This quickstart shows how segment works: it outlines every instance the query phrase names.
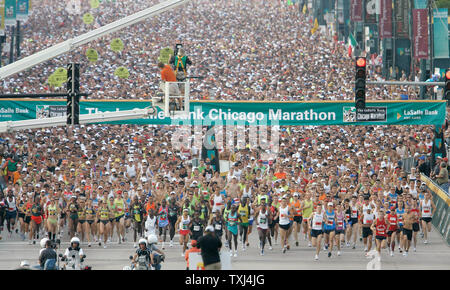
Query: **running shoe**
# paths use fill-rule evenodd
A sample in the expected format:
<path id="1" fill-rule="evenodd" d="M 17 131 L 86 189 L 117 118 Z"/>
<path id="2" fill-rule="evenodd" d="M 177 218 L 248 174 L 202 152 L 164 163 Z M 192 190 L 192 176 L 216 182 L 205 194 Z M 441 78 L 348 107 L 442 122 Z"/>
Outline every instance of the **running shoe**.
<path id="1" fill-rule="evenodd" d="M 341 252 L 339 250 L 337 253 L 337 256 L 340 256 L 341 254 Z"/>
<path id="2" fill-rule="evenodd" d="M 137 244 L 135 242 L 133 246 L 135 248 L 137 248 Z"/>
<path id="3" fill-rule="evenodd" d="M 405 255 L 405 257 L 409 254 L 405 251 L 403 254 L 404 257 Z"/>
<path id="4" fill-rule="evenodd" d="M 424 244 L 428 244 L 428 241 L 426 240 L 424 240 Z"/>
<path id="5" fill-rule="evenodd" d="M 107 247 L 105 243 L 104 246 L 105 250 Z"/>
<path id="6" fill-rule="evenodd" d="M 282 253 L 284 254 L 286 251 L 286 247 L 283 247 Z"/>
<path id="7" fill-rule="evenodd" d="M 308 244 L 308 247 L 312 247 L 312 245 L 310 241 Z"/>
<path id="8" fill-rule="evenodd" d="M 269 250 L 273 250 L 272 246 L 269 246 Z"/>
<path id="9" fill-rule="evenodd" d="M 290 250 L 290 245 L 287 245 L 287 250 Z"/>
<path id="10" fill-rule="evenodd" d="M 263 256 L 264 256 L 264 250 L 261 250 L 260 255 Z"/>
<path id="11" fill-rule="evenodd" d="M 33 240 L 33 245 L 36 244 L 36 240 Z"/>
<path id="12" fill-rule="evenodd" d="M 317 261 L 319 258 L 317 254 L 316 254 L 314 259 Z"/>
<path id="13" fill-rule="evenodd" d="M 390 256 L 393 257 L 394 256 L 394 252 L 392 251 L 390 251 Z"/>
<path id="14" fill-rule="evenodd" d="M 233 255 L 233 253 L 230 249 L 230 257 L 234 256 Z"/>
<path id="15" fill-rule="evenodd" d="M 91 243 L 88 243 L 88 247 L 91 247 Z"/>
<path id="16" fill-rule="evenodd" d="M 331 252 L 328 252 L 328 257 L 331 258 L 332 254 Z"/>
<path id="17" fill-rule="evenodd" d="M 234 257 L 237 257 L 237 251 L 234 252 Z"/>
<path id="18" fill-rule="evenodd" d="M 181 253 L 181 257 L 185 257 L 185 253 Z"/>
<path id="19" fill-rule="evenodd" d="M 171 239 L 169 246 L 171 249 L 173 246 L 173 241 Z"/>
<path id="20" fill-rule="evenodd" d="M 28 244 L 31 245 L 32 245 L 32 240 L 29 240 Z"/>
<path id="21" fill-rule="evenodd" d="M 296 244 L 297 248 L 299 246 L 299 242 L 297 240 Z"/>
<path id="22" fill-rule="evenodd" d="M 424 238 L 424 233 L 422 232 L 421 234 L 420 232 L 421 238 Z"/>
<path id="23" fill-rule="evenodd" d="M 413 251 L 416 252 L 416 248 L 414 246 Z"/>

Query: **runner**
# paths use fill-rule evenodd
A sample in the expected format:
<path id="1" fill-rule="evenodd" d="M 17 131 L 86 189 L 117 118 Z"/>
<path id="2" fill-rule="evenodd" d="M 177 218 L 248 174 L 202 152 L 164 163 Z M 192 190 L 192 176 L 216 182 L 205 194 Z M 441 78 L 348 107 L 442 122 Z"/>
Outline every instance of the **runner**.
<path id="1" fill-rule="evenodd" d="M 68 204 L 66 209 L 68 217 L 69 217 L 68 224 L 68 231 L 69 237 L 70 239 L 74 237 L 76 233 L 78 222 L 78 218 L 79 206 L 76 201 L 76 196 L 72 196 Z"/>
<path id="2" fill-rule="evenodd" d="M 381 259 L 381 248 L 385 249 L 386 247 L 387 227 L 387 225 L 385 217 L 384 210 L 379 210 L 379 216 L 373 223 L 371 229 L 371 230 L 376 232 L 375 238 L 376 244 L 376 248 L 379 254 L 379 262 Z"/>
<path id="3" fill-rule="evenodd" d="M 322 205 L 320 204 L 319 203 L 315 210 L 312 214 L 309 220 L 310 224 L 311 232 L 311 236 L 312 246 L 317 248 L 316 249 L 315 259 L 316 261 L 319 259 L 319 255 L 321 246 L 321 242 L 323 233 L 324 215 L 322 211 Z"/>
<path id="4" fill-rule="evenodd" d="M 228 243 L 230 251 L 230 256 L 233 256 L 232 245 L 231 241 L 233 237 L 234 243 L 234 257 L 237 257 L 237 247 L 238 241 L 237 243 L 238 227 L 238 221 L 242 221 L 241 217 L 237 211 L 237 205 L 233 204 L 230 211 L 227 215 L 226 219 L 227 223 L 227 228 L 229 233 L 228 236 Z"/>
<path id="5" fill-rule="evenodd" d="M 403 229 L 403 246 L 405 251 L 403 254 L 404 256 L 408 256 L 408 254 L 411 244 L 412 236 L 413 224 L 415 220 L 415 215 L 411 210 L 409 204 L 406 208 L 405 213 L 403 216 L 404 220 Z"/>
<path id="6" fill-rule="evenodd" d="M 303 211 L 302 207 L 302 203 L 299 198 L 299 195 L 296 191 L 293 195 L 293 200 L 291 204 L 291 205 L 294 209 L 294 215 L 293 219 L 294 225 L 294 236 L 297 248 L 299 246 L 298 235 L 300 233 L 302 222 L 302 211 Z"/>
<path id="7" fill-rule="evenodd" d="M 416 252 L 417 240 L 417 234 L 420 230 L 420 225 L 419 227 L 420 221 L 420 211 L 419 211 L 417 199 L 414 198 L 411 203 L 411 213 L 413 213 L 414 219 L 412 226 L 413 230 L 413 240 L 414 244 L 413 251 Z"/>
<path id="8" fill-rule="evenodd" d="M 389 213 L 386 217 L 388 225 L 388 230 L 387 235 L 388 233 L 388 245 L 390 248 L 390 256 L 394 256 L 395 246 L 396 237 L 398 229 L 398 217 L 395 211 L 395 207 L 393 206 L 392 206 Z"/>
<path id="9" fill-rule="evenodd" d="M 125 210 L 127 207 L 124 200 L 122 196 L 122 191 L 118 189 L 116 197 L 114 200 L 115 212 L 115 221 L 116 229 L 118 237 L 118 244 L 120 244 L 125 241 Z"/>
<path id="10" fill-rule="evenodd" d="M 178 219 L 178 215 L 180 215 L 180 207 L 177 205 L 176 200 L 176 196 L 174 191 L 172 191 L 171 194 L 168 207 L 169 230 L 170 243 L 170 247 L 173 247 L 173 239 L 175 235 L 176 227 L 175 225 Z"/>
<path id="11" fill-rule="evenodd" d="M 34 244 L 36 243 L 36 239 L 39 239 L 39 236 L 40 226 L 43 220 L 42 215 L 43 215 L 43 211 L 39 196 L 38 195 L 35 199 L 34 203 L 31 208 L 31 220 L 30 225 L 31 227 L 29 236 L 29 240 L 30 240 L 29 244 L 33 243 Z"/>
<path id="12" fill-rule="evenodd" d="M 337 207 L 336 214 L 336 218 L 335 243 L 337 244 L 338 250 L 337 255 L 340 256 L 341 254 L 341 243 L 345 243 L 345 235 L 346 225 L 348 224 L 348 220 L 346 216 L 343 211 L 344 207 L 342 205 L 338 205 Z"/>
<path id="13" fill-rule="evenodd" d="M 288 205 L 287 196 L 283 196 L 279 210 L 279 222 L 280 236 L 282 249 L 282 253 L 285 253 L 288 248 L 289 230 L 291 226 L 290 219 L 293 215 L 294 214 L 294 210 Z"/>
<path id="14" fill-rule="evenodd" d="M 431 232 L 431 223 L 433 215 L 436 209 L 436 207 L 434 203 L 431 199 L 431 194 L 428 190 L 425 194 L 425 199 L 421 201 L 420 205 L 421 219 L 422 223 L 422 227 L 424 234 L 424 244 L 428 244 L 428 233 Z"/>
<path id="15" fill-rule="evenodd" d="M 203 220 L 200 219 L 200 216 L 198 212 L 196 212 L 194 213 L 194 217 L 190 222 L 190 223 L 188 227 L 191 233 L 191 240 L 195 240 L 198 241 L 198 239 L 202 236 L 203 236 L 204 229 L 206 226 L 206 225 Z"/>
<path id="16" fill-rule="evenodd" d="M 374 215 L 371 211 L 371 209 L 367 209 L 362 215 L 361 217 L 362 227 L 362 234 L 364 245 L 364 250 L 367 256 L 371 249 L 372 245 L 372 239 L 373 233 L 371 229 L 371 227 L 374 221 Z"/>
<path id="17" fill-rule="evenodd" d="M 399 197 L 397 201 L 397 208 L 395 211 L 397 215 L 398 219 L 397 241 L 397 242 L 399 245 L 398 250 L 399 248 L 400 253 L 402 253 L 404 247 L 403 240 L 404 242 L 403 235 L 403 216 L 405 212 L 404 203 Z"/>
<path id="18" fill-rule="evenodd" d="M 332 202 L 327 203 L 327 209 L 324 216 L 324 229 L 325 237 L 324 244 L 325 242 L 325 247 L 328 251 L 328 257 L 330 258 L 332 255 L 333 246 L 335 238 L 336 222 L 336 214 L 334 210 L 334 206 Z"/>
<path id="19" fill-rule="evenodd" d="M 94 237 L 95 233 L 95 229 L 97 225 L 95 222 L 96 214 L 96 212 L 92 204 L 92 200 L 91 199 L 87 199 L 85 203 L 85 207 L 84 211 L 85 215 L 84 232 L 88 242 L 88 247 L 91 247 L 91 239 Z"/>
<path id="20" fill-rule="evenodd" d="M 266 237 L 270 237 L 269 229 L 269 225 L 271 218 L 272 220 L 271 212 L 267 209 L 267 205 L 264 203 L 262 203 L 259 209 L 256 213 L 255 218 L 257 222 L 257 229 L 260 242 L 260 255 L 264 255 L 264 249 L 266 241 Z"/>
<path id="21" fill-rule="evenodd" d="M 56 197 L 51 197 L 50 201 L 50 205 L 47 208 L 47 222 L 48 234 L 48 238 L 54 242 L 55 242 L 58 223 L 58 217 L 60 214 L 59 209 L 56 203 L 57 199 Z"/>
<path id="22" fill-rule="evenodd" d="M 214 227 L 216 237 L 221 241 L 223 233 L 223 231 L 225 227 L 225 222 L 222 216 L 220 211 L 217 209 L 214 211 L 213 209 L 213 216 L 212 216 L 210 221 L 209 224 L 210 225 Z"/>
<path id="23" fill-rule="evenodd" d="M 99 239 L 99 246 L 101 246 L 102 242 L 102 237 L 103 235 L 104 244 L 104 248 L 106 248 L 107 241 L 109 236 L 109 231 L 111 230 L 110 219 L 110 211 L 108 207 L 107 203 L 102 200 L 99 200 L 99 209 L 97 212 L 98 233 Z"/>
<path id="24" fill-rule="evenodd" d="M 356 249 L 356 242 L 359 222 L 361 217 L 360 216 L 360 210 L 358 206 L 357 205 L 357 200 L 356 196 L 352 196 L 350 206 L 350 212 L 351 210 L 350 219 L 348 233 L 347 237 L 347 241 L 350 242 L 353 234 L 353 240 L 352 249 Z"/>
<path id="25" fill-rule="evenodd" d="M 238 210 L 241 221 L 239 225 L 239 232 L 240 240 L 242 244 L 242 251 L 246 251 L 246 243 L 249 224 L 249 216 L 251 211 L 248 202 L 248 197 L 243 197 L 239 205 Z"/>
<path id="26" fill-rule="evenodd" d="M 188 247 L 190 230 L 189 231 L 189 226 L 191 222 L 188 209 L 184 209 L 182 214 L 177 220 L 175 224 L 175 228 L 179 228 L 180 240 L 180 245 L 183 245 L 183 249 L 182 253 L 183 257 Z"/>
<path id="27" fill-rule="evenodd" d="M 86 215 L 85 212 L 85 197 L 81 196 L 80 196 L 78 204 L 79 208 L 78 213 L 78 223 L 77 225 L 76 232 L 79 234 L 77 235 L 81 235 L 81 241 L 84 242 L 85 232 Z"/>
<path id="28" fill-rule="evenodd" d="M 158 222 L 157 222 L 159 230 L 159 240 L 162 244 L 162 249 L 164 250 L 165 249 L 164 244 L 166 240 L 167 230 L 169 224 L 168 215 L 168 207 L 165 199 L 162 199 L 160 208 L 159 208 L 157 216 L 158 216 Z"/>
<path id="29" fill-rule="evenodd" d="M 8 193 L 5 199 L 6 205 L 6 212 L 5 217 L 7 224 L 7 228 L 11 239 L 13 231 L 18 232 L 15 228 L 15 224 L 17 215 L 17 211 L 16 200 L 13 194 L 13 190 L 8 190 Z"/>
<path id="30" fill-rule="evenodd" d="M 134 248 L 138 247 L 137 246 L 136 242 L 137 240 L 137 236 L 141 237 L 145 236 L 143 234 L 143 218 L 144 208 L 139 199 L 137 195 L 135 195 L 131 204 L 130 203 L 129 211 L 131 214 L 133 222 L 133 234 Z"/>

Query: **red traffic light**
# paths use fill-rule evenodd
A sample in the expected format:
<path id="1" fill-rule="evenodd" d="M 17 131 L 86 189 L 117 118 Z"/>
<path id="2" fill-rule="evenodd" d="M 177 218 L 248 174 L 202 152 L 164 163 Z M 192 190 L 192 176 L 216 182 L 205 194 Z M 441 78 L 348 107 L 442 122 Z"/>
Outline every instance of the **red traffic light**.
<path id="1" fill-rule="evenodd" d="M 358 58 L 356 61 L 356 65 L 359 67 L 365 67 L 366 65 L 366 59 L 364 58 Z"/>
<path id="2" fill-rule="evenodd" d="M 445 75 L 446 77 L 446 79 L 450 79 L 450 69 L 448 70 L 447 70 Z"/>

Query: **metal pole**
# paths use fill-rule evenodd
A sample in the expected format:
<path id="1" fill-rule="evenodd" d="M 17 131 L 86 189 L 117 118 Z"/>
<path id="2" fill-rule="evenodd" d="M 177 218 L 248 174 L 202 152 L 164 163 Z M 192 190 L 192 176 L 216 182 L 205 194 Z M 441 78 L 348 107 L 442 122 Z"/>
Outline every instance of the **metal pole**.
<path id="1" fill-rule="evenodd" d="M 10 49 L 10 53 L 9 64 L 13 63 L 14 61 L 14 46 L 15 32 L 15 28 L 16 27 L 12 26 L 11 31 L 11 36 Z"/>
<path id="2" fill-rule="evenodd" d="M 430 35 L 430 75 L 433 75 L 434 73 L 434 56 L 433 58 L 434 52 L 433 34 L 432 19 L 432 5 L 431 0 L 428 0 L 428 7 L 429 19 L 428 19 Z"/>
<path id="3" fill-rule="evenodd" d="M 20 22 L 18 19 L 16 26 L 16 43 L 15 41 L 16 47 L 16 59 L 19 59 L 21 53 L 20 48 Z"/>
<path id="4" fill-rule="evenodd" d="M 395 1 L 392 1 L 394 10 L 393 8 L 392 11 L 393 15 L 392 19 L 394 20 L 392 21 L 393 25 L 393 29 L 392 48 L 393 59 L 392 68 L 392 77 L 395 79 L 397 79 L 396 68 L 396 25 L 397 27 L 396 22 L 397 20 L 395 11 L 396 5 L 395 6 Z"/>

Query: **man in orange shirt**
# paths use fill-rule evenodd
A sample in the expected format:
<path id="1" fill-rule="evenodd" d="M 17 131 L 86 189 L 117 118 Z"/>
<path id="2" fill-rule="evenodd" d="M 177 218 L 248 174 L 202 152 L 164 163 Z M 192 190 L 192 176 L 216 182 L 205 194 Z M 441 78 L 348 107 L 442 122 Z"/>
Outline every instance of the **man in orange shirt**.
<path id="1" fill-rule="evenodd" d="M 189 254 L 192 252 L 196 252 L 200 253 L 201 251 L 201 249 L 197 248 L 196 245 L 196 241 L 194 240 L 191 241 L 191 245 L 192 247 L 190 249 L 185 252 L 185 259 L 187 263 L 187 267 L 186 270 L 189 270 Z"/>
<path id="2" fill-rule="evenodd" d="M 165 65 L 165 64 L 161 62 L 157 64 L 159 65 L 158 66 L 161 71 L 161 78 L 162 82 L 160 84 L 160 88 L 164 93 L 165 91 L 165 83 L 168 82 L 176 82 L 176 76 L 174 71 L 171 67 L 170 65 Z M 180 94 L 179 87 L 178 89 L 178 84 L 174 83 L 176 84 L 170 84 L 169 87 L 169 94 L 172 96 L 179 96 Z M 180 103 L 181 106 L 181 102 Z"/>

